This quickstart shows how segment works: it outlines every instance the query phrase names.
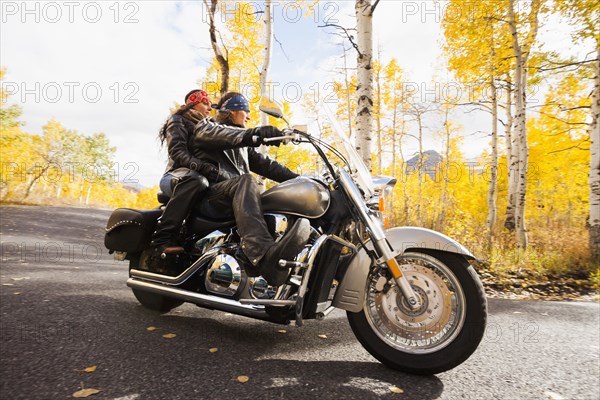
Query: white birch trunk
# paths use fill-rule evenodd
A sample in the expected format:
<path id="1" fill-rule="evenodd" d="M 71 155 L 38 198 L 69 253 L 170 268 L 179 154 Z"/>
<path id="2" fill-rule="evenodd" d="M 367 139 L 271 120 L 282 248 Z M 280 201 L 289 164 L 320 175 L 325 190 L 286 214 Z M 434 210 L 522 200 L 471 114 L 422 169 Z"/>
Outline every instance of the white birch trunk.
<path id="1" fill-rule="evenodd" d="M 370 0 L 356 0 L 355 8 L 357 24 L 357 39 L 358 43 L 357 74 L 357 118 L 356 129 L 357 133 L 356 142 L 356 148 L 368 168 L 371 169 L 371 141 L 373 102 L 372 50 L 372 6 Z"/>
<path id="2" fill-rule="evenodd" d="M 512 81 L 509 79 L 507 83 L 506 112 L 507 119 L 506 130 L 507 159 L 508 167 L 508 195 L 504 226 L 510 231 L 514 231 L 515 227 L 516 192 L 517 190 L 518 163 L 518 147 L 515 141 L 516 135 L 513 134 L 513 126 L 514 122 L 513 113 L 513 96 Z"/>
<path id="3" fill-rule="evenodd" d="M 517 187 L 515 219 L 517 246 L 521 249 L 527 249 L 528 241 L 525 219 L 527 182 L 528 158 L 528 146 L 526 120 L 526 98 L 527 76 L 527 63 L 531 48 L 537 36 L 538 24 L 538 15 L 541 4 L 541 0 L 532 0 L 531 6 L 531 10 L 528 17 L 529 27 L 529 32 L 524 45 L 520 45 L 514 6 L 515 0 L 509 0 L 508 14 L 510 31 L 512 36 L 513 50 L 515 58 L 515 81 L 516 85 L 515 92 L 516 98 L 515 129 L 514 134 L 517 138 L 519 155 L 518 160 L 518 183 Z"/>
<path id="4" fill-rule="evenodd" d="M 490 180 L 488 190 L 487 205 L 488 203 L 488 214 L 486 223 L 486 227 L 488 231 L 488 245 L 492 244 L 493 231 L 495 224 L 497 214 L 496 201 L 498 166 L 498 151 L 497 147 L 498 139 L 498 111 L 497 90 L 494 77 L 492 74 L 490 83 L 492 96 L 491 98 L 492 104 L 491 103 L 492 111 L 491 153 Z"/>
<path id="5" fill-rule="evenodd" d="M 392 128 L 391 132 L 392 140 L 392 176 L 396 177 L 396 165 L 397 161 L 396 156 L 396 136 L 397 114 L 397 109 L 396 98 L 394 98 L 393 112 L 392 123 Z"/>
<path id="6" fill-rule="evenodd" d="M 79 199 L 79 203 L 80 205 L 83 204 L 83 195 L 85 187 L 85 181 L 82 177 L 80 187 Z"/>
<path id="7" fill-rule="evenodd" d="M 217 41 L 218 32 L 215 21 L 215 16 L 218 0 L 210 0 L 210 6 L 208 0 L 204 0 L 206 6 L 209 11 L 209 33 L 212 47 L 216 58 L 219 64 L 221 72 L 221 85 L 220 92 L 221 96 L 229 90 L 229 75 L 230 69 L 228 59 L 227 49 L 221 50 Z"/>
<path id="8" fill-rule="evenodd" d="M 264 61 L 259 76 L 259 84 L 261 95 L 261 97 L 267 97 L 269 96 L 267 84 L 269 70 L 272 54 L 273 25 L 271 0 L 265 0 L 265 14 L 264 18 L 265 28 L 265 34 Z M 264 113 L 261 113 L 261 125 L 268 125 L 268 115 Z"/>
<path id="9" fill-rule="evenodd" d="M 272 0 L 265 0 L 265 16 L 264 20 L 265 26 L 265 34 L 264 61 L 259 76 L 259 86 L 261 97 L 269 97 L 269 93 L 267 84 L 268 82 L 268 75 L 271 61 L 272 53 L 273 29 L 272 6 Z M 265 180 L 262 176 L 258 181 L 259 186 L 259 190 L 262 194 L 266 189 L 266 185 Z M 268 125 L 268 115 L 265 113 L 260 113 L 260 125 Z M 263 145 L 258 148 L 258 152 L 262 154 L 267 154 L 267 147 Z"/>
<path id="10" fill-rule="evenodd" d="M 89 186 L 86 195 L 85 201 L 85 205 L 89 205 L 89 201 L 91 194 L 92 187 L 92 183 L 90 181 Z"/>
<path id="11" fill-rule="evenodd" d="M 446 216 L 446 211 L 450 206 L 448 192 L 449 182 L 448 175 L 450 167 L 450 150 L 451 130 L 449 124 L 449 107 L 445 105 L 444 114 L 445 144 L 443 166 L 444 170 L 440 173 L 444 182 L 440 204 L 441 204 L 441 210 L 438 219 L 438 230 L 442 229 L 444 225 Z"/>
<path id="12" fill-rule="evenodd" d="M 589 240 L 591 256 L 593 260 L 600 261 L 600 125 L 599 121 L 600 115 L 600 40 L 597 44 L 597 58 L 595 64 L 596 73 L 593 93 L 592 98 L 592 119 L 590 127 L 590 138 L 591 142 L 590 153 L 590 170 L 589 175 L 590 195 L 589 202 L 590 206 L 589 225 L 590 240 Z"/>

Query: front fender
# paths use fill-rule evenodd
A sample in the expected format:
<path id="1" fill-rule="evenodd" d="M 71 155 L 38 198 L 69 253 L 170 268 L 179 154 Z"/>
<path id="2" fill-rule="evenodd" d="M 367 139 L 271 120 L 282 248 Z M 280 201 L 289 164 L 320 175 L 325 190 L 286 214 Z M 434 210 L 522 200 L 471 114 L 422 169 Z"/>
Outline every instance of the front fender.
<path id="1" fill-rule="evenodd" d="M 468 259 L 475 259 L 472 253 L 462 245 L 449 237 L 435 231 L 423 228 L 413 227 L 398 227 L 386 231 L 386 235 L 394 250 L 404 253 L 411 250 L 420 249 L 427 249 L 459 254 Z M 368 275 L 372 262 L 365 248 L 361 247 L 350 263 L 347 270 L 336 291 L 332 306 L 352 312 L 360 312 L 363 308 Z M 365 245 L 369 250 L 373 249 L 372 244 L 369 240 Z"/>

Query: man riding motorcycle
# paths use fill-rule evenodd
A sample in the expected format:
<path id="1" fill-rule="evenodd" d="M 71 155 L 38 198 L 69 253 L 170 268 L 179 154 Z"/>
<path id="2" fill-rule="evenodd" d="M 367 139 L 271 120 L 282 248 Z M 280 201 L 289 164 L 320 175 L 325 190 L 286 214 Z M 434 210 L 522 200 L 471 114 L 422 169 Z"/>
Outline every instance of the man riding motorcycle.
<path id="1" fill-rule="evenodd" d="M 281 141 L 264 142 L 264 139 L 280 137 L 284 134 L 278 129 L 269 125 L 252 129 L 244 129 L 249 119 L 250 106 L 245 97 L 239 93 L 231 92 L 224 95 L 217 106 L 219 112 L 217 122 L 206 118 L 197 124 L 194 132 L 195 140 L 192 149 L 194 156 L 203 162 L 208 162 L 232 178 L 219 182 L 209 177 L 210 186 L 201 200 L 200 211 L 208 217 L 219 218 L 233 214 L 241 240 L 242 251 L 249 261 L 272 286 L 278 286 L 284 283 L 287 277 L 287 270 L 278 266 L 279 259 L 291 259 L 304 247 L 310 234 L 310 225 L 307 219 L 299 219 L 279 242 L 275 242 L 268 230 L 263 211 L 257 181 L 249 172 L 254 172 L 269 179 L 280 182 L 295 178 L 297 174 L 267 156 L 256 151 L 255 147 L 264 144 L 279 146 Z"/>

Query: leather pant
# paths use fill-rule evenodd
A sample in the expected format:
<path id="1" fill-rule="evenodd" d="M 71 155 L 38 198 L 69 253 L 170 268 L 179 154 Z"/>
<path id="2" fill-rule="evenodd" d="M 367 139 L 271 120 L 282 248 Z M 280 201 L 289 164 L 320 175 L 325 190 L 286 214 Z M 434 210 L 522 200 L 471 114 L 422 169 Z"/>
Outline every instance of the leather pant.
<path id="1" fill-rule="evenodd" d="M 171 197 L 158 221 L 157 227 L 152 237 L 152 245 L 159 245 L 172 244 L 177 237 L 181 229 L 183 222 L 190 212 L 202 193 L 209 185 L 207 179 L 194 170 L 181 171 L 177 170 L 180 173 Z"/>
<path id="2" fill-rule="evenodd" d="M 210 186 L 200 203 L 200 212 L 208 217 L 221 218 L 234 215 L 241 241 L 242 251 L 255 267 L 269 248 L 273 245 L 274 240 L 269 232 L 264 218 L 259 188 L 256 179 L 250 174 L 245 174 Z"/>

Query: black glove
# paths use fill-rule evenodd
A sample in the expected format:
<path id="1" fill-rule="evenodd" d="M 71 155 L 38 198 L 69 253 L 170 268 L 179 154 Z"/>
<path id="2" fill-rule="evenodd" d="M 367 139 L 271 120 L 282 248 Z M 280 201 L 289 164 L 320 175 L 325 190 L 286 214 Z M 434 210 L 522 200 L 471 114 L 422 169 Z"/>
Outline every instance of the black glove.
<path id="1" fill-rule="evenodd" d="M 255 129 L 255 141 L 257 145 L 264 144 L 270 146 L 279 146 L 282 142 L 282 140 L 276 140 L 265 142 L 265 139 L 281 137 L 283 136 L 283 132 L 277 128 L 272 126 L 262 126 Z"/>
<path id="2" fill-rule="evenodd" d="M 206 177 L 210 183 L 216 183 L 230 179 L 236 176 L 215 166 L 209 163 L 203 163 L 202 167 L 199 171 L 202 175 Z"/>

